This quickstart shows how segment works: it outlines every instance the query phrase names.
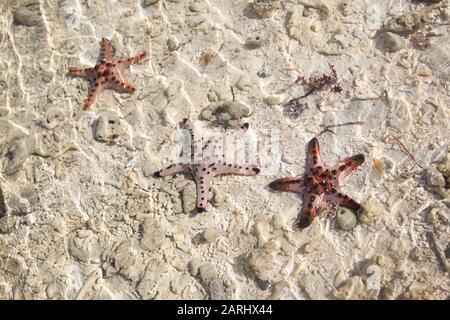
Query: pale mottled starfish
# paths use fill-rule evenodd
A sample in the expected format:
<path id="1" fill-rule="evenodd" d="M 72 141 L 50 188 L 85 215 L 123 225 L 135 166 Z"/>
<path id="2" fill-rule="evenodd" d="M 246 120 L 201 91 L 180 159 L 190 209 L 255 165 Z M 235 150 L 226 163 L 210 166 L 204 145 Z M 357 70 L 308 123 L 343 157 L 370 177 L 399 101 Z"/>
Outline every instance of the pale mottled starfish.
<path id="1" fill-rule="evenodd" d="M 124 79 L 124 74 L 127 68 L 132 64 L 137 64 L 147 56 L 145 52 L 137 56 L 125 59 L 126 58 L 114 58 L 112 54 L 112 48 L 109 40 L 105 38 L 102 38 L 101 45 L 101 62 L 92 68 L 69 68 L 69 75 L 73 76 L 86 78 L 90 83 L 90 88 L 88 96 L 84 103 L 84 110 L 88 109 L 93 104 L 94 104 L 101 92 L 107 89 L 111 89 L 122 92 L 133 93 L 136 89 Z"/>
<path id="2" fill-rule="evenodd" d="M 195 141 L 193 124 L 187 119 L 183 119 L 183 128 L 189 131 L 191 140 L 190 149 L 190 156 L 187 163 L 180 162 L 171 164 L 164 169 L 154 173 L 154 177 L 162 177 L 179 173 L 192 173 L 196 186 L 197 195 L 196 206 L 196 210 L 200 213 L 205 211 L 212 178 L 219 175 L 230 174 L 253 176 L 259 173 L 260 169 L 249 165 L 245 166 L 229 162 L 229 157 L 232 153 L 231 146 L 235 139 L 242 136 L 247 130 L 249 126 L 247 123 L 238 128 L 219 137 L 214 137 L 207 140 L 203 143 L 203 138 Z M 200 153 L 198 155 L 195 145 L 202 142 Z M 194 155 L 201 156 L 201 161 L 196 161 Z"/>
<path id="3" fill-rule="evenodd" d="M 323 201 L 336 203 L 337 205 L 348 208 L 356 212 L 360 209 L 360 205 L 350 198 L 340 192 L 340 182 L 366 160 L 363 154 L 359 154 L 347 158 L 341 161 L 337 166 L 326 169 L 322 167 L 320 159 L 320 147 L 317 139 L 313 138 L 308 144 L 306 173 L 302 176 L 290 178 L 284 178 L 273 181 L 269 186 L 274 190 L 295 192 L 301 194 L 303 198 L 303 207 L 298 216 L 295 225 L 302 229 L 308 227 L 312 222 L 315 216 L 322 207 Z"/>

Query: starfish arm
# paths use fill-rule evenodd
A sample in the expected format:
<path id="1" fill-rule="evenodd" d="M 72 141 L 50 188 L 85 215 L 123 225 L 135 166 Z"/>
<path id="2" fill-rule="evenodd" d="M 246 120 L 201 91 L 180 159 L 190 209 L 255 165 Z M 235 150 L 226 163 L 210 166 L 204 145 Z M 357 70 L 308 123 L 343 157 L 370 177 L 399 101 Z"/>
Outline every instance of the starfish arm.
<path id="1" fill-rule="evenodd" d="M 311 224 L 315 217 L 316 213 L 320 207 L 322 199 L 322 195 L 316 195 L 306 194 L 303 199 L 304 201 L 303 206 L 294 224 L 297 228 L 303 229 L 307 227 Z"/>
<path id="2" fill-rule="evenodd" d="M 358 167 L 365 161 L 365 158 L 363 154 L 358 154 L 347 158 L 343 160 L 335 167 L 331 170 L 332 175 L 336 176 L 339 180 L 343 179 L 346 177 Z"/>
<path id="3" fill-rule="evenodd" d="M 137 64 L 143 60 L 148 55 L 146 54 L 148 53 L 144 52 L 139 55 L 130 58 L 124 59 L 122 59 L 118 60 L 118 63 L 122 66 L 120 67 L 126 68 L 133 64 Z"/>
<path id="4" fill-rule="evenodd" d="M 83 77 L 85 78 L 93 76 L 94 71 L 93 68 L 69 68 L 69 72 L 67 73 L 71 76 L 76 77 Z"/>
<path id="5" fill-rule="evenodd" d="M 213 170 L 214 168 L 215 175 L 232 174 L 236 175 L 253 176 L 259 173 L 260 169 L 256 167 L 252 166 L 243 166 L 228 164 L 217 164 L 212 167 Z"/>
<path id="6" fill-rule="evenodd" d="M 179 173 L 185 173 L 190 172 L 189 167 L 188 165 L 180 164 L 171 164 L 165 168 L 155 172 L 153 175 L 155 177 L 163 177 L 176 174 Z"/>
<path id="7" fill-rule="evenodd" d="M 312 138 L 308 144 L 307 157 L 307 167 L 310 168 L 321 166 L 320 153 L 320 146 L 318 141 L 317 138 Z"/>
<path id="8" fill-rule="evenodd" d="M 278 179 L 270 183 L 269 186 L 271 189 L 281 191 L 287 191 L 291 192 L 300 193 L 303 191 L 304 187 L 304 182 L 302 178 L 298 177 L 293 177 L 291 178 L 284 178 Z"/>
<path id="9" fill-rule="evenodd" d="M 121 83 L 119 80 L 116 80 L 113 84 L 112 86 L 113 88 L 114 89 L 128 93 L 133 93 L 136 89 L 136 88 L 125 80 L 124 79 Z"/>
<path id="10" fill-rule="evenodd" d="M 353 210 L 354 212 L 358 212 L 358 211 L 361 207 L 358 203 L 349 197 L 341 193 L 338 192 L 330 194 L 326 194 L 324 195 L 324 199 L 325 201 L 334 203 L 342 207 L 344 207 Z"/>
<path id="11" fill-rule="evenodd" d="M 89 90 L 88 97 L 85 101 L 84 104 L 84 110 L 86 110 L 90 108 L 96 101 L 103 88 L 99 80 L 95 81 Z"/>
<path id="12" fill-rule="evenodd" d="M 109 39 L 103 37 L 101 41 L 101 57 L 102 61 L 108 61 L 112 60 L 112 48 Z"/>
<path id="13" fill-rule="evenodd" d="M 204 167 L 200 167 L 196 169 L 195 179 L 197 196 L 196 203 L 196 209 L 198 213 L 205 211 L 206 206 L 208 199 L 209 192 L 210 186 L 213 176 L 212 172 L 207 173 L 207 170 L 203 171 Z"/>

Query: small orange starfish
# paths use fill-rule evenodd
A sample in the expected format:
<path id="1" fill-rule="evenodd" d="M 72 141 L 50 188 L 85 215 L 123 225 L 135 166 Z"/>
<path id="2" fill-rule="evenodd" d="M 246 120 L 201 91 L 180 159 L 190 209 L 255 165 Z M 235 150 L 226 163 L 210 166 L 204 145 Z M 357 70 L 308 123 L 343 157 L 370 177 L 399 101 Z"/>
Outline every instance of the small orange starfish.
<path id="1" fill-rule="evenodd" d="M 112 48 L 109 40 L 105 38 L 102 38 L 101 45 L 101 62 L 92 68 L 69 68 L 69 75 L 76 77 L 82 77 L 86 79 L 90 82 L 90 88 L 88 96 L 84 103 L 84 110 L 89 109 L 96 101 L 100 93 L 107 89 L 111 89 L 122 92 L 133 93 L 136 89 L 124 79 L 125 70 L 132 64 L 136 64 L 143 60 L 147 55 L 145 52 L 137 56 L 126 59 L 114 58 L 112 54 Z"/>

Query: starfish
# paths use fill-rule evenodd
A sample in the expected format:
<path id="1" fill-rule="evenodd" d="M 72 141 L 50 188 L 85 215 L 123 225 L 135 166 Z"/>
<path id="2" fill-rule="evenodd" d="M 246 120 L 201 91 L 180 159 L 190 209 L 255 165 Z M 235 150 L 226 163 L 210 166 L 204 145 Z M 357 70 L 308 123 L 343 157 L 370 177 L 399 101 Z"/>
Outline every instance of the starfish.
<path id="1" fill-rule="evenodd" d="M 84 103 L 84 110 L 89 109 L 96 101 L 100 93 L 107 89 L 111 89 L 122 92 L 133 93 L 136 89 L 124 79 L 124 74 L 126 70 L 130 65 L 138 63 L 146 57 L 146 52 L 130 58 L 115 58 L 112 54 L 112 48 L 110 42 L 107 38 L 102 38 L 101 45 L 101 62 L 92 68 L 69 68 L 69 75 L 76 77 L 82 77 L 86 79 L 90 82 L 90 89 L 87 98 Z"/>
<path id="2" fill-rule="evenodd" d="M 323 202 L 331 202 L 343 207 L 348 208 L 356 212 L 360 209 L 360 205 L 350 198 L 340 192 L 341 181 L 365 161 L 364 154 L 358 154 L 347 158 L 341 161 L 337 166 L 328 168 L 322 167 L 320 156 L 320 148 L 318 139 L 314 138 L 308 144 L 306 172 L 303 176 L 279 179 L 270 183 L 269 187 L 275 190 L 284 191 L 288 191 L 301 194 L 303 198 L 303 207 L 296 220 L 295 225 L 301 229 L 308 227 L 312 222 L 316 214 L 322 208 Z"/>
<path id="3" fill-rule="evenodd" d="M 214 137 L 204 141 L 203 137 L 199 140 L 195 140 L 193 124 L 187 119 L 183 119 L 183 129 L 188 130 L 190 138 L 190 154 L 187 155 L 190 159 L 184 162 L 173 163 L 165 168 L 154 173 L 154 177 L 162 177 L 172 175 L 179 173 L 191 173 L 196 184 L 196 191 L 197 195 L 196 204 L 196 209 L 199 214 L 205 211 L 211 182 L 214 176 L 229 174 L 253 176 L 259 173 L 260 169 L 249 165 L 245 166 L 233 163 L 227 156 L 233 155 L 230 146 L 238 138 L 245 134 L 248 129 L 249 125 L 246 123 L 237 129 L 230 131 L 219 137 Z M 196 153 L 199 142 L 202 146 L 200 154 Z M 197 161 L 197 156 L 201 156 L 200 161 Z"/>

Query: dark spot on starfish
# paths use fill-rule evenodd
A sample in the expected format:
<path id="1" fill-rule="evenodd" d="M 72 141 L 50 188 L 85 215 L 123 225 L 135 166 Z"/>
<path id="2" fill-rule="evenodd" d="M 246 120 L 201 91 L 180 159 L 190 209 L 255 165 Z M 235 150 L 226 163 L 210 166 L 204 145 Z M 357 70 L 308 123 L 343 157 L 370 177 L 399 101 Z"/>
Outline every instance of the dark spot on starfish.
<path id="1" fill-rule="evenodd" d="M 196 209 L 198 213 L 201 213 L 205 211 L 205 209 L 200 207 L 196 207 L 198 208 Z"/>
<path id="2" fill-rule="evenodd" d="M 261 171 L 260 170 L 259 168 L 253 168 L 252 170 L 257 174 Z"/>
<path id="3" fill-rule="evenodd" d="M 308 208 L 312 208 L 313 206 L 313 204 L 312 203 L 308 203 L 307 207 L 308 205 Z"/>
<path id="4" fill-rule="evenodd" d="M 354 156 L 354 160 L 359 164 L 362 164 L 365 160 L 365 156 L 363 154 L 359 154 Z"/>
<path id="5" fill-rule="evenodd" d="M 305 216 L 301 216 L 297 224 L 298 227 L 302 229 L 303 229 L 309 226 L 311 223 L 312 222 L 308 216 L 304 215 Z"/>
<path id="6" fill-rule="evenodd" d="M 337 193 L 337 197 L 339 198 L 343 198 L 344 197 L 343 194 L 339 193 Z"/>
<path id="7" fill-rule="evenodd" d="M 325 179 L 325 177 L 326 179 L 328 175 L 328 171 L 324 171 L 321 176 L 321 177 Z"/>
<path id="8" fill-rule="evenodd" d="M 157 172 L 154 172 L 153 176 L 155 177 L 159 177 L 157 178 L 161 177 L 161 175 L 160 171 L 155 171 Z"/>
<path id="9" fill-rule="evenodd" d="M 336 175 L 337 173 L 337 172 L 334 168 L 331 172 L 332 175 Z"/>
<path id="10" fill-rule="evenodd" d="M 339 171 L 344 171 L 346 167 L 345 163 L 343 166 L 342 164 L 339 168 Z"/>

